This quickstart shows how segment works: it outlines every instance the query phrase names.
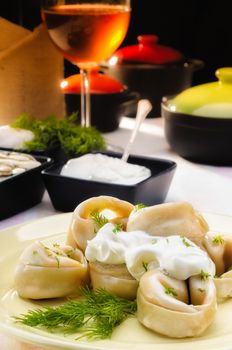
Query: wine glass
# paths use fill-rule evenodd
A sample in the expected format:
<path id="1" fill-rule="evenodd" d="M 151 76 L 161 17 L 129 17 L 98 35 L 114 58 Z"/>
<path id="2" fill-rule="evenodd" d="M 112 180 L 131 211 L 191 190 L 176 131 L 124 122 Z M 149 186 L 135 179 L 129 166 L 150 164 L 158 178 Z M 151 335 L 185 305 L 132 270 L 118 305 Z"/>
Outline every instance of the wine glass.
<path id="1" fill-rule="evenodd" d="M 130 17 L 130 0 L 42 0 L 42 18 L 52 41 L 65 58 L 79 67 L 82 79 L 81 88 L 81 125 L 87 127 L 91 126 L 90 109 L 90 72 L 92 68 L 96 66 L 102 61 L 110 57 L 115 50 L 120 46 L 126 34 L 129 25 Z"/>

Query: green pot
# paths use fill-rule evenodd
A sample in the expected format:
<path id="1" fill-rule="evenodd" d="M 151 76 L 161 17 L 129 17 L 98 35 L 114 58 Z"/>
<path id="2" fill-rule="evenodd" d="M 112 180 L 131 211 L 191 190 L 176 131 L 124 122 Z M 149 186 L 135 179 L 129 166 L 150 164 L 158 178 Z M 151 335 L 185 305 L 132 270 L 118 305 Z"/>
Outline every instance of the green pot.
<path id="1" fill-rule="evenodd" d="M 178 113 L 183 113 L 188 115 L 192 115 L 200 117 L 223 118 L 232 118 L 232 67 L 224 67 L 226 68 L 221 68 L 216 71 L 216 76 L 220 81 L 199 85 L 188 89 L 177 95 L 174 99 L 169 100 L 168 107 L 170 111 Z"/>

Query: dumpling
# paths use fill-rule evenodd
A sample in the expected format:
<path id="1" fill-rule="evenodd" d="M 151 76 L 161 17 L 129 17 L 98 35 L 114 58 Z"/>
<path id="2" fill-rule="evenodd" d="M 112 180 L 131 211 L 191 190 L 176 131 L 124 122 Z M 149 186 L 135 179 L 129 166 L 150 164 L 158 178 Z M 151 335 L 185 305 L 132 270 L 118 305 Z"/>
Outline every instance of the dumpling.
<path id="1" fill-rule="evenodd" d="M 137 296 L 137 304 L 138 308 L 137 315 L 139 321 L 146 327 L 165 336 L 177 338 L 192 337 L 202 334 L 210 325 L 214 319 L 217 307 L 215 286 L 212 278 L 202 279 L 198 276 L 190 277 L 187 281 L 183 281 L 172 278 L 164 274 L 159 269 L 155 269 L 145 273 L 140 280 Z"/>
<path id="2" fill-rule="evenodd" d="M 87 241 L 87 246 L 85 251 L 85 255 L 89 263 L 91 282 L 93 289 L 103 288 L 121 297 L 129 299 L 135 299 L 138 287 L 138 283 L 128 270 L 125 263 L 125 255 L 127 250 L 134 245 L 142 244 L 147 239 L 151 240 L 151 236 L 145 234 L 140 232 L 129 233 L 117 230 L 117 225 L 113 225 L 112 223 L 107 223 L 100 229 L 92 240 Z"/>
<path id="3" fill-rule="evenodd" d="M 111 223 L 107 223 L 97 232 L 95 237 L 87 242 L 85 253 L 86 258 L 89 262 L 91 280 L 93 289 L 104 288 L 122 297 L 133 299 L 135 298 L 139 280 L 146 271 L 154 268 L 159 267 L 174 278 L 184 280 L 194 275 L 199 275 L 202 271 L 213 277 L 215 273 L 215 268 L 214 264 L 208 256 L 206 252 L 185 237 L 177 236 L 160 237 L 158 236 L 154 237 L 142 231 L 134 231 L 126 232 Z"/>
<path id="4" fill-rule="evenodd" d="M 216 268 L 216 275 L 214 279 L 215 284 L 217 291 L 217 296 L 219 299 L 223 298 L 232 297 L 232 236 L 228 235 L 221 235 L 211 232 L 209 232 L 205 237 L 203 242 L 206 250 L 211 258 L 215 264 Z"/>
<path id="5" fill-rule="evenodd" d="M 100 214 L 103 210 L 107 209 L 113 212 L 116 216 L 109 222 L 113 222 L 119 224 L 126 225 L 127 219 L 134 206 L 128 202 L 118 199 L 114 197 L 106 196 L 101 196 L 97 197 L 93 197 L 79 204 L 75 210 L 73 214 L 72 220 L 69 229 L 66 243 L 71 246 L 80 248 L 83 252 L 86 249 L 87 240 L 91 240 L 95 236 L 97 231 L 99 230 L 99 226 L 93 218 L 93 214 L 99 213 Z"/>
<path id="6" fill-rule="evenodd" d="M 120 297 L 133 300 L 136 299 L 137 290 L 138 286 L 138 281 L 134 279 L 130 273 L 129 273 L 125 264 L 112 265 L 110 264 L 104 264 L 96 261 L 94 262 L 90 262 L 89 264 L 91 280 L 91 284 L 94 290 L 101 288 L 103 288 L 112 293 Z"/>
<path id="7" fill-rule="evenodd" d="M 125 260 L 127 268 L 130 273 L 135 279 L 139 280 L 146 271 L 159 267 L 163 271 L 170 276 L 179 280 L 186 280 L 190 277 L 199 275 L 202 271 L 213 278 L 215 274 L 215 266 L 213 262 L 209 257 L 206 251 L 205 251 L 188 239 L 182 236 L 174 235 L 173 236 L 163 237 L 154 237 L 150 236 L 155 242 L 150 241 L 149 244 L 138 244 L 134 247 L 126 252 L 125 256 Z M 129 232 L 128 237 L 133 232 Z"/>
<path id="8" fill-rule="evenodd" d="M 142 230 L 154 236 L 159 236 L 180 235 L 186 237 L 196 244 L 201 246 L 203 237 L 209 229 L 207 222 L 204 219 L 202 215 L 195 211 L 191 204 L 184 202 L 177 203 L 166 203 L 142 208 L 138 210 L 133 210 L 128 218 L 127 231 Z"/>
<path id="9" fill-rule="evenodd" d="M 89 281 L 89 274 L 88 265 L 83 253 L 79 250 L 66 245 L 59 245 L 55 244 L 52 248 L 46 247 L 41 241 L 36 241 L 26 248 L 21 255 L 15 273 L 15 287 L 20 297 L 32 299 L 39 299 L 63 297 L 78 294 L 79 287 L 87 285 Z"/>

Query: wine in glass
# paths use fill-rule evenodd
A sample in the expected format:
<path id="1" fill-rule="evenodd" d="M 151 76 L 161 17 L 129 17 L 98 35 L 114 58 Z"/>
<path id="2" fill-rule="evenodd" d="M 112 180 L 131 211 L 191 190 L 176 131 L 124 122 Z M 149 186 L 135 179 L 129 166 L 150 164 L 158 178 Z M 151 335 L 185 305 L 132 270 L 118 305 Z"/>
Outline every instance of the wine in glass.
<path id="1" fill-rule="evenodd" d="M 42 17 L 52 41 L 65 58 L 80 68 L 80 73 L 82 77 L 81 92 L 81 125 L 87 127 L 91 125 L 90 110 L 90 74 L 91 68 L 95 67 L 102 61 L 110 57 L 115 50 L 120 46 L 126 34 L 129 25 L 130 17 L 130 0 L 42 0 Z"/>

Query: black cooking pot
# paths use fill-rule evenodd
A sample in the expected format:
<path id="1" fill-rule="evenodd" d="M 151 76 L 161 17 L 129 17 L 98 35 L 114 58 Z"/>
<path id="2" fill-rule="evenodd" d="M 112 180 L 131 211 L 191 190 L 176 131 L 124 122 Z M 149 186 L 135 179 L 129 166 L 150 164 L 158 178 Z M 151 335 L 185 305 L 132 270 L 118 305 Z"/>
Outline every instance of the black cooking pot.
<path id="1" fill-rule="evenodd" d="M 161 102 L 163 96 L 174 95 L 191 86 L 194 72 L 204 66 L 203 61 L 194 59 L 185 59 L 183 55 L 174 49 L 162 46 L 157 44 L 157 37 L 153 35 L 145 35 L 139 37 L 139 44 L 126 47 L 119 50 L 105 63 L 103 63 L 101 67 L 103 71 L 127 86 L 130 90 L 139 92 L 141 98 L 149 99 L 154 107 L 147 117 L 161 117 Z"/>
<path id="2" fill-rule="evenodd" d="M 135 92 L 129 92 L 128 90 L 124 90 L 123 92 L 107 94 L 91 94 L 91 125 L 96 127 L 99 131 L 104 132 L 110 132 L 116 130 L 119 126 L 120 121 L 122 116 L 126 116 L 128 114 L 132 115 L 136 114 L 137 108 L 137 104 L 139 100 L 139 94 Z M 65 95 L 66 107 L 66 111 L 68 115 L 69 115 L 76 111 L 80 111 L 80 94 L 66 93 Z"/>
<path id="3" fill-rule="evenodd" d="M 90 74 L 91 112 L 91 125 L 96 127 L 100 132 L 110 132 L 116 130 L 119 126 L 121 117 L 129 115 L 135 116 L 137 111 L 137 105 L 140 98 L 139 93 L 127 90 L 127 87 L 107 76 L 96 71 L 94 71 Z M 64 93 L 66 105 L 66 111 L 68 115 L 81 109 L 81 102 L 80 93 L 81 79 L 79 74 L 68 77 L 61 84 Z"/>
<path id="4" fill-rule="evenodd" d="M 224 118 L 215 118 L 195 116 L 173 111 L 168 106 L 169 99 L 164 98 L 162 105 L 162 116 L 164 119 L 164 126 L 165 136 L 172 149 L 178 153 L 181 156 L 191 161 L 205 164 L 231 166 L 232 164 L 232 157 L 231 153 L 232 145 L 232 119 Z"/>

